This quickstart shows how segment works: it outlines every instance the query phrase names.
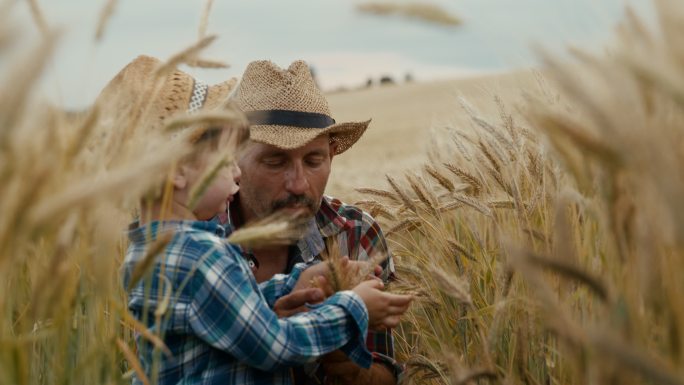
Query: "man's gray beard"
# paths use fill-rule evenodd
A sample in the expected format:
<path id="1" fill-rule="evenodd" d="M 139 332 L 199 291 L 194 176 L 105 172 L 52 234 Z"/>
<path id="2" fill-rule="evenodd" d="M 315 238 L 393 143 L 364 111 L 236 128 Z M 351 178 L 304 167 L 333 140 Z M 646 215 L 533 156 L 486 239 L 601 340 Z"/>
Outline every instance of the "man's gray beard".
<path id="1" fill-rule="evenodd" d="M 299 205 L 308 209 L 312 217 L 318 209 L 320 202 L 316 202 L 312 199 L 304 195 L 296 195 L 290 194 L 286 199 L 278 200 L 272 203 L 272 213 L 276 212 L 281 209 L 291 207 L 294 205 Z"/>

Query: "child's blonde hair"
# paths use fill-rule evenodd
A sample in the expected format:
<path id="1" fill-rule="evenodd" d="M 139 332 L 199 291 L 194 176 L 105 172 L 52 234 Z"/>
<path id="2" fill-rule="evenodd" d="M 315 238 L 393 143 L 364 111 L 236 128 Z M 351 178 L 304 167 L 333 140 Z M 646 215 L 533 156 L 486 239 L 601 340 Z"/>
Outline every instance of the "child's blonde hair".
<path id="1" fill-rule="evenodd" d="M 137 122 L 134 129 L 139 129 L 163 132 L 170 140 L 180 134 L 190 145 L 190 152 L 179 160 L 176 166 L 196 162 L 204 153 L 228 150 L 219 148 L 221 135 L 224 130 L 233 130 L 231 143 L 235 151 L 249 138 L 247 121 L 242 113 L 228 101 L 228 96 L 237 82 L 236 78 L 214 85 L 206 85 L 183 71 L 167 67 L 161 60 L 147 56 L 139 56 L 127 65 L 107 84 L 98 97 L 96 104 L 106 117 L 110 114 L 115 122 L 121 116 L 125 116 L 127 121 Z M 161 184 L 145 195 L 145 201 L 160 199 L 164 193 Z M 119 127 L 123 130 L 131 127 Z"/>

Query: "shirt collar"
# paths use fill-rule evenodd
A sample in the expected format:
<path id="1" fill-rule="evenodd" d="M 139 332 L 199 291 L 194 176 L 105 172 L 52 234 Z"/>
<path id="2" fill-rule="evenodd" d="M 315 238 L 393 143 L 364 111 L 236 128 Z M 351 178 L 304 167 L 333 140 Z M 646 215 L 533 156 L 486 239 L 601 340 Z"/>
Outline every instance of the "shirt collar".
<path id="1" fill-rule="evenodd" d="M 324 237 L 329 237 L 337 235 L 347 227 L 347 219 L 339 214 L 331 204 L 332 197 L 327 196 L 323 196 L 320 208 L 316 214 L 315 219 L 321 235 Z"/>
<path id="2" fill-rule="evenodd" d="M 320 207 L 316 214 L 309 222 L 307 230 L 304 237 L 297 242 L 297 246 L 300 252 L 303 261 L 309 262 L 322 253 L 325 248 L 325 238 L 335 236 L 344 231 L 347 224 L 347 219 L 341 216 L 330 204 L 330 197 L 323 196 Z"/>

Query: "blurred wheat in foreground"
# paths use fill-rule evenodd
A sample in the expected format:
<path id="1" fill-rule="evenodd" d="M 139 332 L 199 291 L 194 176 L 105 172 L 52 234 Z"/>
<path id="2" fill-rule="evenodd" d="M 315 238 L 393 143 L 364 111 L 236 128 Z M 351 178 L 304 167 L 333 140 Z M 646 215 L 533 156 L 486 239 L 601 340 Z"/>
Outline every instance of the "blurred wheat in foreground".
<path id="1" fill-rule="evenodd" d="M 656 1 L 660 29 L 651 32 L 631 11 L 619 29 L 619 39 L 610 56 L 594 56 L 575 49 L 571 63 L 548 58 L 537 91 L 529 94 L 517 114 L 499 100 L 500 117 L 482 116 L 463 99 L 460 107 L 470 116 L 475 129 L 446 128 L 430 153 L 430 164 L 401 176 L 388 176 L 387 190 L 359 189 L 371 199 L 359 203 L 383 221 L 398 260 L 399 285 L 419 286 L 432 297 L 414 307 L 398 334 L 401 355 L 407 364 L 406 383 L 477 384 L 684 384 L 684 180 L 680 171 L 684 156 L 684 2 Z"/>
<path id="2" fill-rule="evenodd" d="M 43 40 L 24 57 L 18 57 L 11 48 L 20 35 L 10 21 L 13 3 L 2 2 L 0 8 L 0 56 L 11 61 L 0 78 L 0 236 L 0 341 L 0 384 L 105 384 L 130 383 L 129 374 L 140 369 L 132 337 L 135 332 L 148 339 L 162 352 L 166 350 L 160 338 L 128 314 L 119 269 L 125 245 L 124 231 L 143 196 L 162 183 L 176 161 L 187 154 L 189 149 L 183 134 L 170 141 L 168 132 L 142 129 L 141 119 L 157 87 L 153 78 L 137 104 L 132 102 L 97 105 L 82 113 L 68 113 L 40 101 L 42 97 L 34 91 L 37 82 L 50 59 L 56 40 L 52 31 L 43 35 Z M 177 63 L 195 60 L 194 51 L 173 58 Z M 116 109 L 121 105 L 135 105 L 127 110 Z"/>
<path id="3" fill-rule="evenodd" d="M 400 4 L 389 2 L 368 2 L 357 5 L 357 10 L 362 13 L 381 16 L 396 15 L 402 16 L 408 19 L 412 19 L 434 24 L 448 26 L 456 26 L 462 23 L 461 19 L 451 14 L 436 4 L 420 2 L 416 2 L 404 4 Z"/>

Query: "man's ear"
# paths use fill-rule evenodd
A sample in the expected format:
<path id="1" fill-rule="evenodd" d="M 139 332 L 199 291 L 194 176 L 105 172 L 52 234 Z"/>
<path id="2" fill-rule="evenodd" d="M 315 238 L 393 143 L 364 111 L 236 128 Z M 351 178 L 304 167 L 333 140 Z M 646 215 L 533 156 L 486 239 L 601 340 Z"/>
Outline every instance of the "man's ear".
<path id="1" fill-rule="evenodd" d="M 329 142 L 329 149 L 330 159 L 332 160 L 336 153 L 338 146 L 338 142 L 333 139 L 332 138 Z"/>

